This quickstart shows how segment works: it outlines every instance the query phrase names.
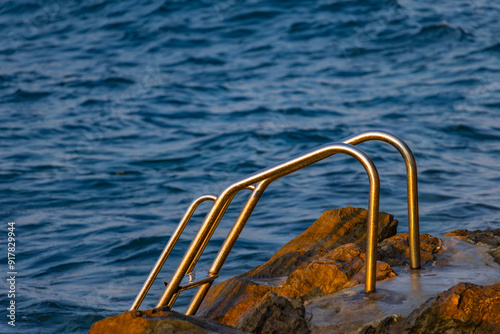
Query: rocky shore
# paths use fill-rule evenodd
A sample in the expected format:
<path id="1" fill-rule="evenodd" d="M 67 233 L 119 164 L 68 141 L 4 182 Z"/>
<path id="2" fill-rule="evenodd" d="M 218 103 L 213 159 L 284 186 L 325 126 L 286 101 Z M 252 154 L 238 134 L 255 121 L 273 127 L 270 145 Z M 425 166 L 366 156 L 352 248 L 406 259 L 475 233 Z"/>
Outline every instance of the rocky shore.
<path id="1" fill-rule="evenodd" d="M 268 262 L 247 272 L 222 282 L 212 287 L 195 316 L 185 316 L 167 309 L 127 312 L 101 320 L 92 326 L 90 333 L 341 333 L 495 333 L 500 331 L 500 229 L 479 231 L 458 230 L 449 233 L 442 239 L 421 233 L 421 250 L 422 270 L 408 270 L 409 260 L 408 234 L 396 234 L 398 222 L 391 214 L 379 213 L 377 279 L 377 292 L 367 295 L 363 293 L 367 210 L 349 207 L 327 211 L 304 232 L 280 248 Z"/>

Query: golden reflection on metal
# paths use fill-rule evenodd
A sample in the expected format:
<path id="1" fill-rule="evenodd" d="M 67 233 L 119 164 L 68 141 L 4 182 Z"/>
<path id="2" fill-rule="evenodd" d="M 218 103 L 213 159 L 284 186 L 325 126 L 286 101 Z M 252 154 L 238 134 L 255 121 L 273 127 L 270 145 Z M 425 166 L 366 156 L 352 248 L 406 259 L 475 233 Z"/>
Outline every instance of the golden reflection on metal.
<path id="1" fill-rule="evenodd" d="M 373 140 L 383 141 L 389 143 L 399 151 L 405 161 L 407 174 L 408 214 L 408 219 L 410 239 L 410 268 L 415 269 L 420 268 L 420 259 L 417 169 L 414 157 L 409 147 L 398 137 L 387 131 L 367 131 L 345 138 L 337 144 L 326 145 L 297 157 L 251 175 L 229 186 L 217 197 L 209 195 L 201 197 L 192 204 L 179 226 L 184 225 L 174 241 L 175 232 L 130 310 L 137 309 L 162 266 L 171 250 L 167 251 L 171 242 L 173 247 L 185 225 L 200 202 L 193 207 L 195 203 L 203 198 L 214 200 L 215 203 L 206 217 L 195 238 L 191 243 L 169 284 L 155 307 L 166 305 L 172 307 L 176 300 L 180 291 L 195 286 L 199 287 L 185 314 L 195 314 L 216 277 L 245 225 L 265 190 L 275 180 L 337 153 L 345 153 L 355 157 L 362 163 L 370 178 L 369 221 L 367 235 L 367 264 L 365 292 L 375 291 L 376 267 L 377 225 L 379 193 L 379 187 L 378 174 L 371 160 L 361 151 L 351 146 Z M 210 279 L 206 279 L 202 282 L 195 282 L 186 288 L 179 286 L 185 274 L 193 271 L 195 266 L 223 216 L 235 195 L 243 189 L 250 189 L 252 193 L 245 204 L 208 272 Z M 185 219 L 192 210 L 189 218 Z"/>
<path id="2" fill-rule="evenodd" d="M 206 217 L 200 229 L 190 245 L 172 278 L 155 307 L 160 307 L 170 303 L 170 301 L 178 291 L 178 287 L 185 274 L 195 266 L 200 254 L 210 239 L 220 220 L 236 193 L 250 185 L 269 180 L 269 183 L 337 153 L 342 153 L 350 155 L 357 159 L 363 166 L 369 175 L 370 187 L 367 239 L 367 271 L 365 289 L 367 293 L 375 290 L 376 251 L 380 186 L 378 173 L 371 159 L 362 151 L 350 145 L 338 143 L 334 143 L 318 148 L 279 164 L 260 171 L 232 184 L 222 192 Z M 241 225 L 230 232 L 230 236 L 236 236 L 248 218 L 254 205 L 261 196 L 255 192 L 260 189 L 261 193 L 266 186 L 258 185 L 252 193 L 243 210 L 248 209 L 248 213 L 243 212 L 238 219 Z M 205 286 L 211 284 L 211 282 L 201 286 L 191 302 L 185 314 L 194 314 L 208 290 Z M 235 241 L 229 239 L 222 247 L 217 258 L 225 259 Z M 213 268 L 222 266 L 222 262 L 215 262 Z M 211 270 L 209 274 L 218 274 Z"/>

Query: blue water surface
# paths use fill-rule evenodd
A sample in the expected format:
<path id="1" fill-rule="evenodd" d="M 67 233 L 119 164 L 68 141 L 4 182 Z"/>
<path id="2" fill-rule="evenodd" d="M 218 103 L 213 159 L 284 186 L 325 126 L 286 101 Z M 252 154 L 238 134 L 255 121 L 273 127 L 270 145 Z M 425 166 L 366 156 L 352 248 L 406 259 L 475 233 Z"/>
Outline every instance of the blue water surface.
<path id="1" fill-rule="evenodd" d="M 7 222 L 16 222 L 16 328 L 7 325 L 6 311 L 0 311 L 0 333 L 86 333 L 93 322 L 128 309 L 185 209 L 194 198 L 207 193 L 217 194 L 237 179 L 311 149 L 368 129 L 383 129 L 404 138 L 415 154 L 419 169 L 421 231 L 437 235 L 451 230 L 499 227 L 500 217 L 500 3 L 486 0 L 398 1 L 363 0 L 269 1 L 217 0 L 213 1 L 3 0 L 0 7 L 0 164 L 0 246 L 1 310 L 7 308 Z M 368 180 L 362 167 L 351 157 L 335 156 L 275 182 L 264 195 L 221 272 L 221 280 L 238 274 L 264 262 L 283 244 L 307 228 L 324 210 L 346 206 L 367 207 Z M 406 182 L 404 165 L 399 154 L 389 145 L 371 142 L 360 145 L 375 161 L 382 179 L 381 210 L 394 214 L 400 222 L 399 232 L 407 232 Z M 152 307 L 198 227 L 209 204 L 203 204 L 197 213 L 143 306 Z M 199 269 L 207 268 L 249 192 L 238 194 L 200 262 Z M 180 298 L 177 305 L 184 308 L 188 299 Z"/>

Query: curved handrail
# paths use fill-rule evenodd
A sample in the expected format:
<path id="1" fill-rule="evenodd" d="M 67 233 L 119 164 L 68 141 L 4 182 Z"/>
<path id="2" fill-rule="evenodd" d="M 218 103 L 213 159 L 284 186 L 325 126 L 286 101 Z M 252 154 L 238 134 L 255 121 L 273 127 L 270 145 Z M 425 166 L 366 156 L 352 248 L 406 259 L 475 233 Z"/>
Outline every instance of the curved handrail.
<path id="1" fill-rule="evenodd" d="M 375 288 L 376 251 L 378 211 L 379 205 L 380 185 L 378 173 L 375 166 L 369 157 L 362 151 L 348 144 L 336 143 L 322 146 L 289 160 L 255 173 L 231 185 L 220 194 L 204 221 L 200 229 L 188 248 L 175 273 L 156 306 L 160 307 L 166 304 L 174 295 L 186 272 L 195 265 L 223 215 L 236 193 L 247 187 L 267 179 L 274 180 L 294 172 L 337 153 L 343 153 L 353 156 L 362 164 L 369 176 L 370 183 L 369 220 L 367 235 L 366 284 L 365 288 L 366 292 L 372 292 Z M 193 300 L 192 304 L 199 304 Z"/>
<path id="2" fill-rule="evenodd" d="M 182 261 L 184 261 L 189 252 L 191 261 L 187 261 L 183 264 L 188 266 L 187 272 L 192 271 L 225 212 L 236 194 L 243 189 L 251 189 L 252 193 L 245 204 L 212 265 L 209 271 L 209 275 L 217 275 L 243 228 L 268 185 L 278 178 L 291 173 L 326 157 L 320 157 L 301 166 L 295 165 L 291 170 L 272 176 L 272 169 L 284 164 L 290 163 L 315 151 L 314 150 L 295 158 L 251 175 L 231 185 L 218 198 L 211 195 L 202 196 L 192 203 L 161 255 L 130 310 L 137 309 L 144 298 L 172 249 L 198 205 L 204 201 L 209 200 L 216 202 L 206 217 L 197 235 L 199 243 L 192 242 Z M 388 132 L 376 130 L 370 130 L 343 139 L 339 143 L 354 145 L 372 140 L 377 140 L 389 143 L 399 151 L 405 161 L 407 174 L 408 214 L 408 219 L 410 239 L 410 269 L 418 269 L 420 265 L 419 240 L 418 196 L 416 163 L 412 152 L 405 142 L 396 136 Z M 187 314 L 194 314 L 214 280 L 212 280 L 201 285 L 188 308 Z M 264 172 L 270 172 L 271 176 L 258 182 L 253 178 Z M 178 295 L 177 291 L 169 300 L 168 305 L 172 307 Z M 190 251 L 193 245 L 197 245 L 194 257 Z M 185 267 L 179 265 L 175 275 L 179 274 L 181 268 L 183 272 Z M 167 291 L 165 291 L 157 306 L 159 306 Z M 255 183 L 246 185 L 242 183 L 250 181 Z M 326 145 L 316 150 L 321 150 L 329 145 Z M 210 225 L 208 230 L 203 228 Z M 336 154 L 330 152 L 328 156 Z"/>
<path id="3" fill-rule="evenodd" d="M 420 260 L 419 223 L 418 198 L 417 168 L 415 159 L 411 150 L 405 142 L 398 137 L 386 131 L 374 130 L 370 130 L 342 139 L 340 142 L 347 144 L 354 145 L 373 140 L 383 141 L 390 144 L 398 150 L 402 156 L 405 162 L 407 173 L 408 221 L 409 228 L 410 262 L 410 269 L 416 269 L 420 268 Z M 252 195 L 253 199 L 251 203 L 247 202 L 241 212 L 245 212 L 246 219 L 243 225 L 245 224 L 257 203 L 260 198 Z M 227 258 L 227 254 L 218 256 L 219 260 L 214 261 L 214 263 L 220 260 Z M 265 191 L 266 187 L 261 186 L 260 195 Z M 235 234 L 237 231 L 231 231 L 229 235 Z M 230 250 L 234 244 L 234 241 L 229 249 Z M 233 229 L 237 228 L 235 223 Z M 221 251 L 225 248 L 222 245 Z M 248 205 L 252 205 L 251 209 Z M 241 233 L 241 229 L 237 234 Z M 190 270 L 194 269 L 191 266 Z"/>
<path id="4" fill-rule="evenodd" d="M 416 161 L 412 152 L 408 145 L 398 137 L 391 133 L 385 131 L 375 130 L 369 130 L 343 139 L 341 142 L 352 145 L 356 145 L 367 141 L 376 140 L 385 142 L 393 146 L 399 151 L 403 158 L 406 166 L 407 178 L 407 190 L 408 212 L 409 237 L 410 255 L 410 269 L 419 269 L 421 265 L 420 256 L 419 223 L 418 194 L 417 166 Z"/>

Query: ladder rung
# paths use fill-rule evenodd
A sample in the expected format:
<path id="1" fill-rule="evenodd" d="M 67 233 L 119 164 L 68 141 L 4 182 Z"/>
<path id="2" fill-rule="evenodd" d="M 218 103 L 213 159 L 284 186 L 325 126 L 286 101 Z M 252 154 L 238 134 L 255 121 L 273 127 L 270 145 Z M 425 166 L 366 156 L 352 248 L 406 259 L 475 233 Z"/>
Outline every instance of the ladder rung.
<path id="1" fill-rule="evenodd" d="M 193 272 L 186 274 L 184 278 L 180 284 L 177 292 L 181 292 L 207 283 L 212 282 L 220 276 L 218 275 L 214 275 L 207 272 L 202 271 L 200 272 Z M 164 285 L 167 286 L 169 282 L 164 282 Z"/>

